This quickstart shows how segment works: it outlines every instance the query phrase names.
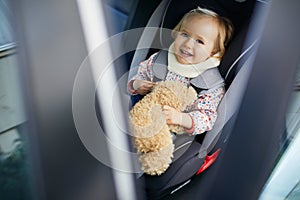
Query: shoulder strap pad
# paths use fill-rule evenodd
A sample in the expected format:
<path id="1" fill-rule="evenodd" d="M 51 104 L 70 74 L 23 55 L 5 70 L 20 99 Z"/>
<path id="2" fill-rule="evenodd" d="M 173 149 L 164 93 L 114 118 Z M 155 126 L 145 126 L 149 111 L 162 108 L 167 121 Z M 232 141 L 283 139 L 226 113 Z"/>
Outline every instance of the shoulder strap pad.
<path id="1" fill-rule="evenodd" d="M 167 61 L 168 55 L 168 51 L 164 50 L 160 50 L 162 51 L 159 51 L 157 56 L 155 60 L 154 61 L 152 69 L 153 69 L 154 82 L 165 80 L 165 78 L 167 74 L 168 70 L 167 69 L 168 62 Z"/>
<path id="2" fill-rule="evenodd" d="M 197 77 L 191 79 L 191 84 L 198 88 L 207 89 L 209 89 L 223 85 L 224 85 L 224 80 L 220 74 L 218 68 L 213 68 L 207 70 Z"/>

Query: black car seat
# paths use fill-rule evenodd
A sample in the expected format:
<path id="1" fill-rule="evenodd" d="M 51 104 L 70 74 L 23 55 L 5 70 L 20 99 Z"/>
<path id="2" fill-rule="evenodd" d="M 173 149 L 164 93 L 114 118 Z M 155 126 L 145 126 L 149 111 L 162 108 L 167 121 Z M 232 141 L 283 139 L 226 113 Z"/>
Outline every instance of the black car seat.
<path id="1" fill-rule="evenodd" d="M 255 2 L 252 0 L 241 2 L 220 0 L 208 1 L 194 1 L 166 0 L 161 3 L 150 19 L 148 25 L 151 26 L 160 26 L 162 30 L 165 28 L 172 29 L 183 15 L 190 10 L 198 6 L 208 8 L 215 11 L 221 15 L 229 18 L 233 22 L 235 29 L 235 36 L 227 50 L 219 67 L 221 74 L 225 79 L 227 91 L 219 106 L 219 115 L 214 127 L 211 131 L 200 135 L 196 137 L 180 157 L 172 163 L 168 170 L 160 176 L 150 176 L 145 174 L 139 178 L 140 183 L 144 184 L 148 199 L 157 199 L 163 196 L 174 192 L 190 181 L 192 177 L 200 174 L 208 168 L 216 159 L 221 149 L 222 142 L 217 145 L 220 137 L 227 138 L 230 134 L 223 134 L 222 131 L 227 122 L 231 120 L 234 114 L 237 109 L 244 89 L 241 83 L 246 81 L 250 66 L 251 59 L 249 59 L 251 51 L 256 42 L 252 41 L 247 46 L 243 47 L 246 37 L 248 28 Z M 171 41 L 168 31 L 160 31 L 149 33 L 145 32 L 140 39 L 144 42 L 146 37 L 149 44 L 149 49 L 144 49 L 136 51 L 132 62 L 132 68 L 129 75 L 129 79 L 136 71 L 135 66 L 152 53 L 151 45 L 155 42 L 159 41 L 162 49 L 167 49 Z M 243 66 L 240 71 L 238 66 Z"/>

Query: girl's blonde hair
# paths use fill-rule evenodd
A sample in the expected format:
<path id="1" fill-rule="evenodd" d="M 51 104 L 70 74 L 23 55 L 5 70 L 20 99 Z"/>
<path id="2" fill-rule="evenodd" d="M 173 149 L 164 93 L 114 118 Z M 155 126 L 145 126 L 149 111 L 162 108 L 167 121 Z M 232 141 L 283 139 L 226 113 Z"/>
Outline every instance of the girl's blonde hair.
<path id="1" fill-rule="evenodd" d="M 233 26 L 230 20 L 226 18 L 221 16 L 214 12 L 210 10 L 198 7 L 198 8 L 192 10 L 185 14 L 178 24 L 175 27 L 172 31 L 172 38 L 176 38 L 177 34 L 180 30 L 183 23 L 188 17 L 192 16 L 196 16 L 210 17 L 215 20 L 219 28 L 219 32 L 215 44 L 213 52 L 215 53 L 219 53 L 218 58 L 222 58 L 225 52 L 225 47 L 227 46 L 231 39 L 233 35 Z"/>

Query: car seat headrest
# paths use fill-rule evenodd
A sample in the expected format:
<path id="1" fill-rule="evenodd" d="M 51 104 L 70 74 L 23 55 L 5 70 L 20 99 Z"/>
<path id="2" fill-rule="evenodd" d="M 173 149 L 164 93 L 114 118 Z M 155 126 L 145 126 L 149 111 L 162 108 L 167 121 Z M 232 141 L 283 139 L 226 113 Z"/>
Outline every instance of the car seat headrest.
<path id="1" fill-rule="evenodd" d="M 196 1 L 194 0 L 184 0 L 186 1 L 178 0 L 171 0 L 164 14 L 162 21 L 161 27 L 165 29 L 173 29 L 180 20 L 184 15 L 186 13 L 193 9 L 197 8 L 198 6 L 209 9 L 215 12 L 224 17 L 226 17 L 232 21 L 234 28 L 235 32 L 239 32 L 241 28 L 250 17 L 254 8 L 255 0 L 247 0 L 243 2 L 238 2 L 234 0 L 200 0 Z M 169 34 L 169 31 L 161 31 L 160 36 L 160 41 L 163 48 L 167 48 L 173 41 Z"/>

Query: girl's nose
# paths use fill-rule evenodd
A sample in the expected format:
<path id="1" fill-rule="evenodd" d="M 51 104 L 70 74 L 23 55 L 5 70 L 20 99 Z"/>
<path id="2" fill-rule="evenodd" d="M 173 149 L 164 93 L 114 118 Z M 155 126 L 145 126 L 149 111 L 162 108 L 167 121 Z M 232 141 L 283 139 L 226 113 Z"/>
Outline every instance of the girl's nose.
<path id="1" fill-rule="evenodd" d="M 190 48 L 192 48 L 194 44 L 194 42 L 193 38 L 190 37 L 186 39 L 185 44 L 184 42 L 185 47 Z"/>

